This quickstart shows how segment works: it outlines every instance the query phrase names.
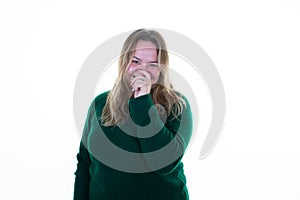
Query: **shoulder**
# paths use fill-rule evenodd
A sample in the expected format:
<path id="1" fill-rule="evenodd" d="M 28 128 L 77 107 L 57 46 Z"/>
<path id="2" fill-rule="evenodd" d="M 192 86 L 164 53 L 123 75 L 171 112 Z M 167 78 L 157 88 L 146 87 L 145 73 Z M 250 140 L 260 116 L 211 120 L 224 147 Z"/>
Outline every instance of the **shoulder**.
<path id="1" fill-rule="evenodd" d="M 100 104 L 98 103 L 103 104 L 104 103 L 105 105 L 107 98 L 108 95 L 110 91 L 111 90 L 107 91 L 106 91 L 102 93 L 97 95 L 94 99 L 94 101 L 96 104 Z"/>
<path id="2" fill-rule="evenodd" d="M 92 102 L 91 107 L 93 107 L 95 109 L 96 113 L 96 115 L 101 115 L 103 109 L 106 103 L 108 95 L 110 91 L 106 91 L 102 93 L 97 95 Z"/>
<path id="3" fill-rule="evenodd" d="M 182 103 L 184 104 L 184 107 L 189 107 L 189 101 L 187 97 L 182 93 L 177 90 L 174 90 L 174 94 L 178 97 L 180 98 L 178 99 L 182 99 Z"/>

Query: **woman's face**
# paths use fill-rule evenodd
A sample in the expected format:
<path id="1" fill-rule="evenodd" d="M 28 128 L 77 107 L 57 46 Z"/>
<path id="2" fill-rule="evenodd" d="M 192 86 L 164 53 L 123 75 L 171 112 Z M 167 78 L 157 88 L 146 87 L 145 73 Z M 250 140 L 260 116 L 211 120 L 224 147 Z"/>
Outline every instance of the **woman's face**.
<path id="1" fill-rule="evenodd" d="M 128 79 L 127 77 L 128 82 L 130 80 L 130 76 L 134 74 L 137 70 L 143 70 L 149 73 L 150 75 L 152 84 L 156 83 L 159 79 L 160 71 L 158 64 L 158 59 L 156 46 L 151 42 L 149 41 L 145 41 L 142 40 L 138 41 L 134 52 L 129 64 L 127 67 L 126 72 Z"/>

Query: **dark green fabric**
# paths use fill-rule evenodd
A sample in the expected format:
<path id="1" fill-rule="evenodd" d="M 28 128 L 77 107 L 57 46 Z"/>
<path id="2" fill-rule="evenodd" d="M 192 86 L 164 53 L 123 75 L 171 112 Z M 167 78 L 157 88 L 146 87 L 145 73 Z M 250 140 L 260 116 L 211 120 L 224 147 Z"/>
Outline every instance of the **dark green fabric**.
<path id="1" fill-rule="evenodd" d="M 192 115 L 188 101 L 184 96 L 187 106 L 179 117 L 174 119 L 173 116 L 168 116 L 165 120 L 159 114 L 155 107 L 150 94 L 144 95 L 128 101 L 128 107 L 132 121 L 135 122 L 128 125 L 126 131 L 117 126 L 111 127 L 103 127 L 99 121 L 109 90 L 97 96 L 92 102 L 87 115 L 79 150 L 77 157 L 77 169 L 75 173 L 74 196 L 74 200 L 180 200 L 185 200 L 189 199 L 186 184 L 186 180 L 181 159 L 190 139 L 192 132 Z M 111 143 L 119 148 L 128 152 L 140 153 L 141 160 L 137 163 L 133 162 L 128 159 L 127 166 L 144 165 L 148 172 L 126 172 L 111 166 L 121 166 L 124 161 L 124 157 L 114 156 L 110 158 L 110 151 L 106 149 L 103 142 L 103 138 L 100 140 L 101 131 Z M 146 157 L 147 153 L 159 150 L 168 145 L 168 149 L 154 158 Z M 161 168 L 157 168 L 157 164 L 170 158 L 174 158 L 171 163 Z M 159 127 L 158 132 L 149 137 L 145 136 L 152 133 L 153 127 L 144 129 L 151 122 L 155 127 Z M 102 162 L 102 156 L 110 159 L 111 163 Z M 129 130 L 132 134 L 127 134 Z"/>

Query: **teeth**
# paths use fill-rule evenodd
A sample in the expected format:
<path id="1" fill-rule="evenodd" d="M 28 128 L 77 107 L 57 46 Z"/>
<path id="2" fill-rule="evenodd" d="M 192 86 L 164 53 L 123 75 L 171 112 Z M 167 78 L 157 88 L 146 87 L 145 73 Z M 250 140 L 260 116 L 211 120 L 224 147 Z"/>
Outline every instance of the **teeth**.
<path id="1" fill-rule="evenodd" d="M 132 90 L 133 93 L 135 91 L 133 87 Z"/>

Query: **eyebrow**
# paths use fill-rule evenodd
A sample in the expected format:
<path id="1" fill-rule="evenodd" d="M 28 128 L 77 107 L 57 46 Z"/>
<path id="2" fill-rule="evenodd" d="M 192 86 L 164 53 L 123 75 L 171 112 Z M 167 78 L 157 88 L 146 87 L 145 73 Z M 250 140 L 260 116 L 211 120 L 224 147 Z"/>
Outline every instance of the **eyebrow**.
<path id="1" fill-rule="evenodd" d="M 143 61 L 141 59 L 135 56 L 132 57 L 136 59 L 138 59 L 136 60 Z M 150 61 L 152 62 L 147 62 L 150 63 L 158 63 L 158 61 Z"/>

